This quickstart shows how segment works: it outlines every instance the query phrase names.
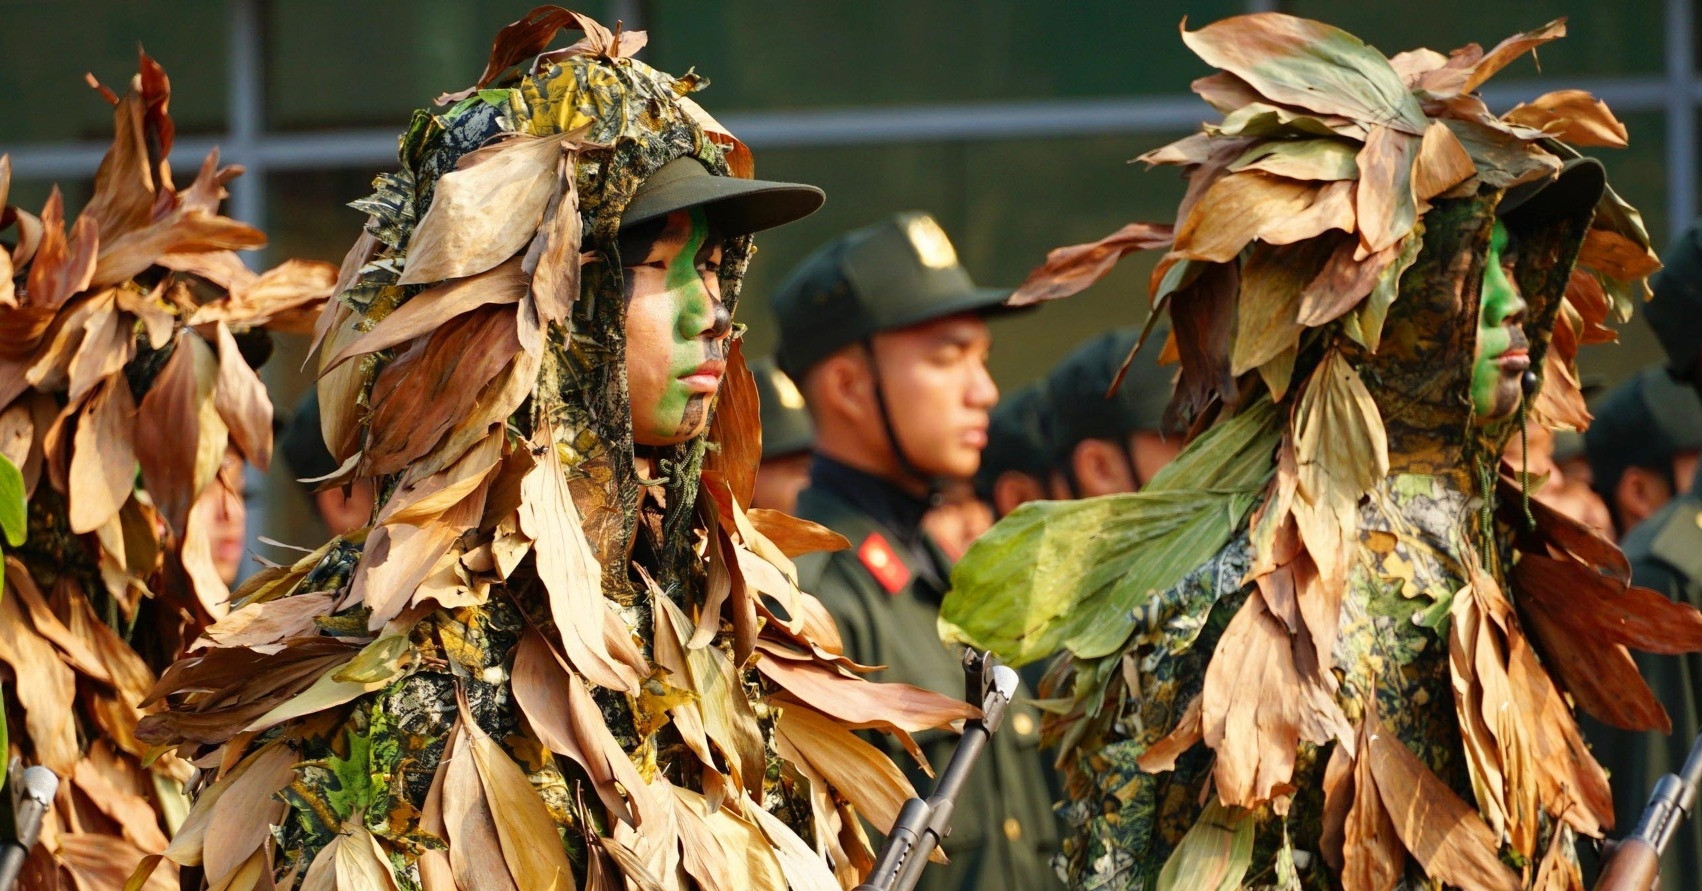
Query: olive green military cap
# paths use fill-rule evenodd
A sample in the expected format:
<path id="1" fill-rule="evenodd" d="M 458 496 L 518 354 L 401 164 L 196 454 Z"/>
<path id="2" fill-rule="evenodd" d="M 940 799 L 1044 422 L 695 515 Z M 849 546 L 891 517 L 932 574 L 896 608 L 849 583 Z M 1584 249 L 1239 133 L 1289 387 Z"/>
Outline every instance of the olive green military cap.
<path id="1" fill-rule="evenodd" d="M 703 163 L 694 158 L 680 157 L 667 163 L 646 178 L 622 212 L 621 223 L 623 228 L 657 219 L 679 210 L 702 206 L 706 217 L 723 236 L 745 235 L 782 225 L 805 217 L 821 207 L 825 200 L 824 194 L 817 186 L 713 175 Z"/>
<path id="2" fill-rule="evenodd" d="M 754 377 L 759 397 L 762 434 L 762 450 L 761 459 L 765 461 L 813 449 L 814 443 L 813 424 L 801 393 L 790 378 L 776 366 L 772 359 L 760 358 L 750 361 L 749 367 Z"/>
<path id="3" fill-rule="evenodd" d="M 1595 418 L 1585 436 L 1586 452 L 1591 468 L 1594 488 L 1605 498 L 1612 494 L 1625 470 L 1634 466 L 1670 472 L 1674 455 L 1702 448 L 1702 402 L 1691 388 L 1674 381 L 1665 368 L 1654 365 L 1605 394 L 1594 407 Z"/>
<path id="4" fill-rule="evenodd" d="M 1109 393 L 1112 384 L 1139 335 L 1138 328 L 1112 330 L 1076 347 L 1049 375 L 1047 384 L 1052 420 L 1051 448 L 1054 462 L 1067 463 L 1076 445 L 1089 438 L 1121 440 L 1138 431 L 1169 432 L 1163 423 L 1164 411 L 1172 396 L 1174 369 L 1156 364 L 1167 332 L 1155 330 L 1129 364 L 1129 371 L 1114 393 Z"/>
<path id="5" fill-rule="evenodd" d="M 879 223 L 839 236 L 806 257 L 774 295 L 772 303 L 780 327 L 779 367 L 796 380 L 830 354 L 882 331 L 897 330 L 953 315 L 992 312 L 1005 302 L 1011 291 L 977 287 L 960 262 L 949 238 L 930 214 L 912 211 L 895 214 Z"/>
<path id="6" fill-rule="evenodd" d="M 1044 380 L 1028 384 L 1003 397 L 989 415 L 988 443 L 981 455 L 981 462 L 973 481 L 978 497 L 990 502 L 995 482 L 1004 473 L 1014 471 L 1044 480 L 1052 469 L 1049 441 L 1050 420 Z"/>
<path id="7" fill-rule="evenodd" d="M 1698 354 L 1702 349 L 1702 219 L 1697 219 L 1661 257 L 1664 266 L 1653 279 L 1653 298 L 1644 305 L 1644 312 L 1668 359 L 1667 368 L 1676 379 L 1690 381 L 1696 367 Z"/>

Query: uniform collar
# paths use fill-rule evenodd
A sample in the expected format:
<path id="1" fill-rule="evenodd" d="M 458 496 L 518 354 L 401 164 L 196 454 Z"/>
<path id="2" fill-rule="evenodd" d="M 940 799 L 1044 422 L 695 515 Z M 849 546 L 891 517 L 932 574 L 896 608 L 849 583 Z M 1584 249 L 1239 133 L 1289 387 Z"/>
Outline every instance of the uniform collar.
<path id="1" fill-rule="evenodd" d="M 810 476 L 810 487 L 830 494 L 877 522 L 897 536 L 906 547 L 914 549 L 921 546 L 923 536 L 921 522 L 930 505 L 928 500 L 911 495 L 888 480 L 837 461 L 818 452 L 813 458 Z"/>

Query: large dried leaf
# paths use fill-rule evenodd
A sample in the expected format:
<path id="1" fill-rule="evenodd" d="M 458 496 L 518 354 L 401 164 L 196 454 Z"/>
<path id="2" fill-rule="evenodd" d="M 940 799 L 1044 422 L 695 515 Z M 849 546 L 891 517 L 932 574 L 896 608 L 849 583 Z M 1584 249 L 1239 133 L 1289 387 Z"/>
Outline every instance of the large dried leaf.
<path id="1" fill-rule="evenodd" d="M 853 729 L 871 728 L 898 729 L 913 733 L 948 727 L 954 722 L 979 716 L 978 707 L 960 699 L 903 683 L 877 683 L 857 676 L 843 674 L 835 667 L 821 662 L 766 658 L 757 661 L 757 668 L 783 690 L 815 709 L 831 715 Z"/>
<path id="2" fill-rule="evenodd" d="M 260 652 L 246 649 L 212 649 L 203 655 L 181 660 L 168 667 L 143 704 L 144 708 L 170 695 L 194 691 L 201 694 L 192 704 L 148 716 L 138 728 L 138 737 L 151 742 L 175 742 L 185 740 L 221 745 L 242 731 L 254 720 L 314 684 L 322 676 L 349 662 L 361 647 L 336 638 L 317 636 L 292 640 L 281 647 Z"/>
<path id="3" fill-rule="evenodd" d="M 556 826 L 543 800 L 511 756 L 488 736 L 471 724 L 471 735 L 463 744 L 469 745 L 488 804 L 503 856 L 516 885 L 526 889 L 570 888 L 573 883 L 573 874 Z M 591 702 L 587 693 L 581 707 Z"/>
<path id="4" fill-rule="evenodd" d="M 318 627 L 314 619 L 331 615 L 336 592 L 324 591 L 285 596 L 271 601 L 254 603 L 233 611 L 223 619 L 206 629 L 196 648 L 209 642 L 221 647 L 258 647 L 277 643 L 285 639 L 316 633 Z"/>
<path id="5" fill-rule="evenodd" d="M 242 866 L 252 853 L 271 838 L 271 826 L 281 824 L 285 810 L 284 802 L 274 796 L 294 779 L 297 757 L 286 743 L 274 742 L 264 747 L 248 761 L 246 769 L 226 781 L 224 792 L 210 810 L 204 843 L 203 864 L 209 882 L 215 885 Z"/>
<path id="6" fill-rule="evenodd" d="M 1444 97 L 1471 93 L 1515 59 L 1543 44 L 1566 35 L 1565 20 L 1559 19 L 1531 31 L 1515 35 L 1504 40 L 1486 54 L 1475 43 L 1455 52 L 1444 67 L 1427 73 L 1420 77 L 1417 84 L 1419 88 L 1437 97 Z"/>
<path id="7" fill-rule="evenodd" d="M 216 147 L 207 157 L 195 181 L 179 195 L 171 210 L 148 225 L 122 234 L 100 244 L 98 263 L 92 273 L 91 284 L 98 286 L 115 284 L 134 277 L 156 263 L 163 254 L 260 248 L 266 244 L 265 236 L 253 226 L 216 214 L 217 204 L 225 196 L 224 184 L 243 171 L 240 167 L 218 168 L 219 154 Z"/>
<path id="8" fill-rule="evenodd" d="M 1343 746 L 1338 745 L 1331 759 L 1331 766 L 1351 763 L 1342 773 L 1352 776 L 1342 784 L 1351 788 L 1351 800 L 1343 793 L 1340 800 L 1350 800 L 1351 804 L 1346 813 L 1340 845 L 1342 880 L 1345 891 L 1392 891 L 1405 870 L 1406 858 L 1402 842 L 1375 783 L 1369 758 L 1363 754 L 1366 734 L 1363 727 L 1359 736 L 1360 757 L 1346 757 Z"/>
<path id="9" fill-rule="evenodd" d="M 1330 138 L 1262 142 L 1254 145 L 1228 166 L 1230 171 L 1256 169 L 1278 176 L 1299 180 L 1350 180 L 1358 178 L 1357 147 L 1352 141 Z"/>
<path id="10" fill-rule="evenodd" d="M 744 810 L 756 823 L 766 837 L 785 877 L 787 887 L 792 891 L 839 891 L 842 887 L 822 856 L 815 851 L 786 823 L 754 802 L 747 799 L 743 804 Z"/>
<path id="11" fill-rule="evenodd" d="M 570 665 L 593 683 L 612 690 L 635 691 L 650 669 L 628 634 L 624 638 L 604 634 L 611 607 L 602 592 L 602 570 L 582 525 L 578 509 L 572 499 L 553 437 L 546 428 L 541 444 L 541 460 L 523 479 L 520 527 L 534 542 L 533 550 L 539 576 L 549 595 L 551 613 Z"/>
<path id="12" fill-rule="evenodd" d="M 304 716 L 313 715 L 352 701 L 362 695 L 384 688 L 410 668 L 416 656 L 406 637 L 400 634 L 390 634 L 379 637 L 367 645 L 349 661 L 331 665 L 305 689 L 281 702 L 243 729 L 251 732 L 264 730 Z"/>
<path id="13" fill-rule="evenodd" d="M 1432 879 L 1464 888 L 1516 891 L 1523 887 L 1517 874 L 1498 859 L 1498 841 L 1478 813 L 1412 754 L 1397 736 L 1385 730 L 1373 715 L 1368 715 L 1359 758 L 1367 759 L 1380 797 L 1402 842 Z"/>
<path id="14" fill-rule="evenodd" d="M 433 331 L 460 315 L 487 305 L 508 305 L 518 303 L 527 292 L 528 282 L 519 258 L 514 258 L 491 269 L 469 277 L 451 280 L 428 288 L 415 295 L 382 319 L 370 330 L 342 348 L 321 365 L 323 373 L 354 357 L 387 349 Z"/>
<path id="15" fill-rule="evenodd" d="M 128 91 L 114 106 L 114 138 L 97 171 L 92 195 L 83 213 L 92 219 L 104 239 L 110 240 L 148 224 L 160 191 L 170 189 L 169 171 L 164 167 L 164 156 L 170 149 L 174 128 L 165 107 L 169 97 L 169 85 L 157 63 L 142 52 L 140 62 L 144 73 L 152 76 L 138 78 L 135 83 L 145 87 L 151 83 L 163 87 L 157 95 L 148 96 L 137 90 Z M 152 156 L 150 141 L 158 139 L 159 158 Z M 156 102 L 157 113 L 149 115 L 149 106 Z"/>
<path id="16" fill-rule="evenodd" d="M 718 447 L 705 458 L 705 471 L 719 471 L 737 505 L 750 504 L 755 487 L 757 469 L 761 462 L 762 434 L 759 399 L 754 379 L 742 356 L 743 340 L 734 340 L 728 351 L 725 373 L 715 403 L 715 414 L 710 438 Z"/>
<path id="17" fill-rule="evenodd" d="M 1167 248 L 1173 242 L 1174 232 L 1170 225 L 1136 222 L 1127 225 L 1095 242 L 1058 248 L 1048 252 L 1045 262 L 1030 273 L 1006 302 L 1013 306 L 1025 306 L 1071 296 L 1084 290 L 1104 277 L 1124 256 L 1137 251 Z"/>
<path id="18" fill-rule="evenodd" d="M 1176 234 L 1174 254 L 1180 258 L 1218 263 L 1229 263 L 1254 239 L 1309 209 L 1316 201 L 1319 184 L 1273 176 L 1257 169 L 1227 175 L 1216 181 L 1190 210 Z"/>
<path id="19" fill-rule="evenodd" d="M 0 660 L 11 667 L 13 677 L 8 698 L 15 698 L 24 711 L 25 729 L 35 760 L 62 776 L 70 776 L 80 755 L 76 730 L 76 713 L 74 707 L 76 677 L 51 644 L 37 633 L 33 625 L 20 610 L 17 597 L 10 594 L 0 598 Z M 19 572 L 8 573 L 7 585 L 15 590 Z"/>
<path id="20" fill-rule="evenodd" d="M 646 784 L 607 727 L 584 682 L 560 665 L 541 633 L 529 632 L 517 647 L 512 673 L 514 698 L 541 742 L 551 751 L 575 761 L 592 781 L 593 788 L 611 815 L 638 826 L 644 814 L 626 802 L 617 786 L 624 786 L 635 799 L 645 791 Z"/>
<path id="21" fill-rule="evenodd" d="M 802 705 L 787 705 L 781 712 L 778 728 L 780 734 L 795 753 L 806 760 L 810 769 L 824 778 L 882 833 L 889 833 L 905 801 L 916 796 L 916 789 L 887 756 L 834 719 Z"/>
<path id="22" fill-rule="evenodd" d="M 1379 125 L 1373 127 L 1357 158 L 1360 172 L 1355 194 L 1359 233 L 1366 252 L 1376 252 L 1391 247 L 1412 231 L 1418 217 L 1413 170 L 1422 142 L 1419 137 L 1387 126 Z"/>
<path id="23" fill-rule="evenodd" d="M 770 844 L 760 828 L 738 815 L 730 808 L 712 808 L 699 793 L 674 787 L 682 836 L 694 839 L 692 846 L 698 852 L 719 850 L 722 873 L 716 882 L 723 887 L 756 891 L 785 891 L 788 887 L 787 878 Z"/>
<path id="24" fill-rule="evenodd" d="M 1304 328 L 1299 319 L 1300 302 L 1307 283 L 1315 277 L 1330 253 L 1330 241 L 1321 240 L 1282 249 L 1263 244 L 1255 246 L 1242 266 L 1240 294 L 1235 315 L 1235 336 L 1231 352 L 1231 373 L 1237 377 L 1263 364 L 1286 350 L 1294 349 Z"/>
<path id="25" fill-rule="evenodd" d="M 1578 264 L 1610 278 L 1625 282 L 1641 280 L 1662 268 L 1651 250 L 1623 234 L 1604 228 L 1593 228 L 1588 231 L 1578 256 Z"/>
<path id="26" fill-rule="evenodd" d="M 444 755 L 448 765 L 444 776 L 441 797 L 451 865 L 456 883 L 463 889 L 490 889 L 494 891 L 515 891 L 517 887 L 507 867 L 501 842 L 480 772 L 472 752 L 472 736 L 459 727 Z"/>
<path id="27" fill-rule="evenodd" d="M 96 268 L 96 256 L 100 246 L 95 221 L 86 215 L 79 218 L 67 238 L 64 225 L 63 197 L 55 185 L 40 217 L 41 239 L 29 269 L 25 290 L 29 305 L 55 310 L 73 295 L 90 287 Z M 19 258 L 13 257 L 14 266 L 20 264 Z"/>
<path id="28" fill-rule="evenodd" d="M 371 832 L 363 826 L 355 825 L 346 828 L 337 851 L 335 863 L 337 891 L 396 891 L 395 878 L 386 855 Z"/>
<path id="29" fill-rule="evenodd" d="M 1328 25 L 1279 13 L 1260 13 L 1223 19 L 1194 32 L 1182 31 L 1182 40 L 1209 65 L 1233 73 L 1269 100 L 1322 113 L 1393 126 L 1413 135 L 1421 134 L 1425 119 L 1422 109 L 1383 55 L 1346 32 Z"/>
<path id="30" fill-rule="evenodd" d="M 1452 131 L 1442 121 L 1432 121 L 1424 132 L 1412 170 L 1412 190 L 1418 200 L 1427 201 L 1467 180 L 1476 173 L 1476 168 L 1466 150 Z"/>
<path id="31" fill-rule="evenodd" d="M 69 383 L 67 399 L 70 403 L 78 402 L 97 385 L 123 368 L 135 354 L 135 340 L 132 319 L 113 308 L 116 301 L 106 296 L 96 297 L 95 308 L 84 325 L 84 333 L 66 372 Z"/>
<path id="32" fill-rule="evenodd" d="M 70 781 L 88 798 L 92 804 L 115 823 L 123 837 L 140 851 L 155 853 L 165 851 L 169 841 L 160 826 L 160 817 L 146 797 L 148 781 L 145 772 L 115 757 L 110 747 L 103 741 L 96 741 L 83 759 L 79 761 Z"/>
<path id="33" fill-rule="evenodd" d="M 264 471 L 269 467 L 272 447 L 273 408 L 262 380 L 243 358 L 234 338 L 226 325 L 220 323 L 216 325 L 218 362 L 217 379 L 213 394 L 213 405 L 229 431 L 231 442 L 257 470 Z"/>
<path id="34" fill-rule="evenodd" d="M 145 486 L 166 522 L 181 535 L 190 507 L 199 493 L 213 478 L 224 459 L 228 431 L 219 416 L 212 397 L 216 386 L 218 361 L 201 337 L 187 330 L 177 336 L 172 355 L 141 400 L 135 423 L 135 451 Z"/>
<path id="35" fill-rule="evenodd" d="M 618 57 L 632 54 L 644 46 L 647 38 L 644 31 L 625 31 L 617 38 L 605 27 L 590 17 L 555 6 L 539 6 L 520 19 L 503 27 L 495 38 L 486 67 L 473 90 L 483 89 L 509 69 L 540 54 L 552 43 L 557 33 L 565 28 L 583 31 L 587 37 L 569 49 L 581 52 Z M 466 98 L 470 91 L 463 95 L 451 94 L 452 99 Z"/>
<path id="36" fill-rule="evenodd" d="M 1276 221 L 1259 234 L 1260 241 L 1270 244 L 1286 245 L 1309 240 L 1330 231 L 1353 232 L 1356 224 L 1356 213 L 1354 200 L 1356 185 L 1348 180 L 1337 180 L 1323 183 L 1318 187 L 1309 206 L 1288 219 Z"/>
<path id="37" fill-rule="evenodd" d="M 558 155 L 558 179 L 540 227 L 526 255 L 522 271 L 530 277 L 530 295 L 539 323 L 547 329 L 550 325 L 571 326 L 572 308 L 580 296 L 582 224 L 575 174 L 575 153 L 569 149 Z"/>
<path id="38" fill-rule="evenodd" d="M 69 522 L 72 533 L 86 533 L 103 526 L 117 515 L 134 488 L 136 460 L 132 437 L 136 406 L 125 377 L 117 373 L 96 391 L 80 415 L 74 440 L 69 482 Z"/>
<path id="39" fill-rule="evenodd" d="M 558 168 L 565 141 L 578 135 L 566 133 L 540 137 L 517 135 L 462 156 L 455 170 L 438 179 L 430 207 L 416 227 L 407 248 L 407 256 L 399 284 L 425 284 L 474 275 L 490 269 L 518 254 L 536 234 L 546 209 L 558 187 Z"/>
<path id="40" fill-rule="evenodd" d="M 1324 586 L 1334 588 L 1344 583 L 1350 543 L 1356 539 L 1358 500 L 1387 475 L 1389 463 L 1386 437 L 1379 410 L 1351 362 L 1338 350 L 1332 350 L 1309 378 L 1295 411 L 1293 440 L 1298 477 L 1294 511 L 1302 540 L 1317 564 Z"/>
<path id="41" fill-rule="evenodd" d="M 842 535 L 824 526 L 775 510 L 756 508 L 745 512 L 753 527 L 789 558 L 812 552 L 841 550 L 849 546 L 848 540 Z"/>

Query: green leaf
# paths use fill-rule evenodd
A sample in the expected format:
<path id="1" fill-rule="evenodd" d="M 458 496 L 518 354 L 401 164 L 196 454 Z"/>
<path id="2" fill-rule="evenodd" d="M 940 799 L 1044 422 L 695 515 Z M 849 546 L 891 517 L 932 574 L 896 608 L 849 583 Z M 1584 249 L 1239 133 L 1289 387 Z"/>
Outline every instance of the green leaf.
<path id="1" fill-rule="evenodd" d="M 1144 491 L 1069 502 L 1035 502 L 1022 506 L 980 538 L 954 570 L 952 589 L 942 603 L 940 629 L 945 638 L 991 649 L 1012 665 L 1023 665 L 1065 649 L 1086 660 L 1114 652 L 1133 630 L 1129 615 L 1152 594 L 1167 588 L 1222 548 L 1241 525 L 1270 476 L 1280 427 L 1278 410 L 1263 399 L 1238 416 L 1211 429 L 1154 478 Z"/>
<path id="2" fill-rule="evenodd" d="M 1208 64 L 1234 73 L 1271 102 L 1321 113 L 1345 116 L 1359 122 L 1381 124 L 1415 135 L 1421 135 L 1427 122 L 1422 108 L 1385 57 L 1346 31 L 1322 23 L 1278 13 L 1262 13 L 1228 18 L 1193 32 L 1182 30 L 1182 40 Z"/>
<path id="3" fill-rule="evenodd" d="M 1358 178 L 1359 172 L 1356 157 L 1360 147 L 1345 139 L 1303 139 L 1261 143 L 1250 148 L 1228 166 L 1229 170 L 1259 169 L 1272 174 L 1306 180 L 1350 180 Z"/>
<path id="4" fill-rule="evenodd" d="M 1154 891 L 1237 891 L 1251 863 L 1254 838 L 1254 822 L 1248 812 L 1235 808 L 1224 807 L 1214 794 L 1204 811 L 1175 848 L 1158 876 Z"/>
<path id="5" fill-rule="evenodd" d="M 0 455 L 0 529 L 8 546 L 17 547 L 24 542 L 27 532 L 27 499 L 22 475 L 16 466 L 4 455 Z"/>

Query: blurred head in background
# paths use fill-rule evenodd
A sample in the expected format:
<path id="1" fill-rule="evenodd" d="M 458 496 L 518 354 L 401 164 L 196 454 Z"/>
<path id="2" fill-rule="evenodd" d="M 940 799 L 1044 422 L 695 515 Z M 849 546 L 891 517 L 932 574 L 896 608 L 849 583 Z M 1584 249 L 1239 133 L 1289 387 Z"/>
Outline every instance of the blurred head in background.
<path id="1" fill-rule="evenodd" d="M 370 479 L 358 478 L 351 485 L 322 488 L 315 480 L 329 477 L 339 469 L 326 445 L 321 429 L 321 414 L 316 390 L 310 388 L 299 402 L 279 441 L 279 449 L 293 477 L 301 484 L 304 493 L 331 534 L 340 535 L 362 527 L 372 519 L 373 495 Z"/>
<path id="2" fill-rule="evenodd" d="M 1053 471 L 1047 431 L 1050 422 L 1044 381 L 1021 387 L 1001 400 L 991 413 L 988 431 L 988 444 L 982 455 L 982 461 L 973 481 L 977 496 L 988 505 L 994 518 L 1001 518 L 1025 502 L 1048 498 L 1048 481 Z"/>
<path id="3" fill-rule="evenodd" d="M 817 453 L 888 481 L 917 496 L 929 495 L 941 480 L 968 480 L 977 470 L 987 440 L 988 414 L 998 400 L 998 391 L 986 366 L 992 338 L 984 317 L 1002 304 L 1009 292 L 978 288 L 961 265 L 949 239 L 931 215 L 908 211 L 834 239 L 805 259 L 776 294 L 773 302 L 780 329 L 779 366 L 799 384 L 816 425 Z"/>
<path id="4" fill-rule="evenodd" d="M 809 467 L 814 443 L 813 427 L 802 395 L 792 380 L 779 370 L 772 359 L 762 358 L 748 363 L 758 391 L 762 431 L 762 453 L 751 507 L 778 510 L 788 513 L 793 511 L 798 493 L 808 484 Z"/>
<path id="5" fill-rule="evenodd" d="M 1689 490 L 1702 442 L 1702 403 L 1691 388 L 1673 380 L 1664 367 L 1649 367 L 1604 395 L 1593 408 L 1595 419 L 1585 435 L 1585 446 L 1591 469 L 1591 485 L 1610 508 L 1616 529 L 1623 535 L 1675 497 Z"/>
<path id="6" fill-rule="evenodd" d="M 1154 331 L 1129 364 L 1127 373 L 1114 393 L 1110 389 L 1140 335 L 1137 329 L 1123 329 L 1105 333 L 1079 346 L 1050 373 L 1046 385 L 1051 424 L 1051 457 L 1054 470 L 1054 497 L 1088 497 L 1140 490 L 1176 456 L 1183 443 L 1182 430 L 1167 430 L 1162 417 L 1172 394 L 1173 369 L 1156 364 L 1167 333 Z"/>

